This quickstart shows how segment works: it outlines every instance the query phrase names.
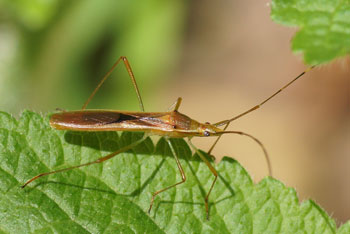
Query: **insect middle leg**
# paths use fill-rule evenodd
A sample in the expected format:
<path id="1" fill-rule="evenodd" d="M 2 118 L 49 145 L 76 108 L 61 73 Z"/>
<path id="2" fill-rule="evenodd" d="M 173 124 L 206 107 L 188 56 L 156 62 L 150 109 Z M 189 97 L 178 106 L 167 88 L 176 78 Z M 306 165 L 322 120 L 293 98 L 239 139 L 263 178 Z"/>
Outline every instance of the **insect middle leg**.
<path id="1" fill-rule="evenodd" d="M 148 212 L 149 214 L 151 210 L 154 202 L 154 198 L 160 193 L 165 191 L 176 186 L 185 182 L 186 181 L 186 177 L 180 162 L 175 151 L 173 146 L 169 139 L 166 139 L 167 143 L 168 143 L 174 157 L 179 170 L 181 175 L 182 179 L 181 181 L 177 183 L 162 189 L 157 191 L 153 193 L 151 200 L 150 205 Z"/>
<path id="2" fill-rule="evenodd" d="M 146 139 L 148 135 L 147 134 L 143 134 L 145 135 L 140 139 L 112 153 L 105 156 L 94 161 L 71 167 L 58 170 L 44 173 L 42 173 L 34 177 L 29 180 L 23 185 L 20 187 L 22 188 L 26 187 L 28 184 L 41 177 L 46 176 L 52 174 L 58 173 L 71 170 L 73 169 L 82 167 L 90 165 L 95 164 L 101 163 L 114 157 L 119 154 L 124 152 L 134 147 L 142 142 Z"/>
<path id="3" fill-rule="evenodd" d="M 106 74 L 102 79 L 82 107 L 82 110 L 85 110 L 87 106 L 92 99 L 96 93 L 100 88 L 105 81 L 111 74 L 115 68 L 119 63 L 121 60 L 123 61 L 129 75 L 129 77 L 130 77 L 137 95 L 139 103 L 140 108 L 144 113 L 144 107 L 143 103 L 138 86 L 136 82 L 136 80 L 130 65 L 126 56 L 121 56 L 114 64 L 112 67 Z"/>
<path id="4" fill-rule="evenodd" d="M 217 180 L 218 174 L 216 170 L 206 158 L 198 149 L 196 146 L 195 147 L 189 138 L 188 140 L 189 144 L 195 151 L 200 157 L 208 167 L 209 169 L 215 177 L 207 194 L 205 198 L 205 205 L 207 216 L 207 220 L 209 220 L 209 205 L 208 203 L 210 194 Z"/>

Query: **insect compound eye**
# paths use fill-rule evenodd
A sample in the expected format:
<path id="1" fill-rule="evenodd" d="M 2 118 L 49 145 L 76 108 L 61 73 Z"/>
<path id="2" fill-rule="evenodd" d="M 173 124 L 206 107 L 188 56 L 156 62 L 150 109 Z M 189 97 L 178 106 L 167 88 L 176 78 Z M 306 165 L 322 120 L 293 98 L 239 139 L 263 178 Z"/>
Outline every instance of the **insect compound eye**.
<path id="1" fill-rule="evenodd" d="M 204 131 L 204 136 L 210 136 L 210 133 L 208 131 Z"/>

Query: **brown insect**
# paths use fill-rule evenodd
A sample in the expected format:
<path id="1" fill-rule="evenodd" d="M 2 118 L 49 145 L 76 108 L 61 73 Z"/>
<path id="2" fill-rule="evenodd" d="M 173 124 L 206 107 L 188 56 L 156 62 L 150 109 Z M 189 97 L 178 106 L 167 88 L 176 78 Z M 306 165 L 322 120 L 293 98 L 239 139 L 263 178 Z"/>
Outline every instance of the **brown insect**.
<path id="1" fill-rule="evenodd" d="M 122 148 L 115 152 L 91 162 L 63 169 L 40 174 L 27 181 L 22 187 L 23 188 L 38 178 L 52 174 L 70 170 L 81 167 L 104 162 L 109 159 L 136 146 L 146 139 L 149 135 L 159 135 L 165 137 L 174 157 L 181 175 L 182 180 L 177 183 L 154 192 L 152 196 L 148 213 L 150 213 L 153 205 L 154 199 L 158 194 L 176 186 L 186 181 L 186 177 L 178 157 L 169 138 L 187 138 L 190 146 L 195 151 L 208 167 L 214 176 L 214 179 L 208 192 L 205 198 L 205 208 L 209 220 L 209 209 L 208 202 L 210 194 L 218 177 L 218 173 L 212 165 L 202 153 L 192 144 L 191 139 L 194 137 L 201 137 L 218 136 L 208 153 L 212 151 L 218 141 L 223 134 L 237 134 L 249 137 L 259 144 L 264 153 L 268 167 L 270 177 L 272 174 L 271 167 L 268 155 L 266 150 L 262 143 L 256 138 L 249 134 L 239 131 L 225 131 L 231 122 L 259 108 L 268 101 L 299 78 L 314 67 L 312 67 L 302 73 L 272 95 L 259 104 L 240 114 L 232 118 L 212 124 L 208 123 L 201 123 L 183 114 L 178 111 L 183 98 L 178 98 L 173 105 L 173 110 L 166 112 L 144 112 L 144 107 L 140 93 L 133 73 L 130 65 L 126 57 L 122 56 L 115 63 L 106 75 L 102 79 L 85 103 L 81 110 L 57 113 L 52 115 L 50 119 L 50 125 L 54 128 L 59 130 L 82 131 L 136 131 L 145 133 L 143 137 L 129 145 Z M 140 107 L 142 112 L 133 112 L 109 110 L 85 110 L 88 104 L 96 93 L 121 60 L 123 61 L 131 79 L 138 98 Z M 223 129 L 218 128 L 225 125 Z"/>

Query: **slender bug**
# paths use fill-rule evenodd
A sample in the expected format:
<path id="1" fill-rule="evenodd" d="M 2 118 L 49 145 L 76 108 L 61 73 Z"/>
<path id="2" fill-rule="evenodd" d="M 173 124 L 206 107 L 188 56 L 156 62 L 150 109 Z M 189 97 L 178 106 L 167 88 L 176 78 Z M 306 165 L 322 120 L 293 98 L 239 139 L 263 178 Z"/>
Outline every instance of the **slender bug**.
<path id="1" fill-rule="evenodd" d="M 264 146 L 258 139 L 251 135 L 240 131 L 225 131 L 231 122 L 259 108 L 314 67 L 311 67 L 299 75 L 276 92 L 259 104 L 232 118 L 212 124 L 208 123 L 200 123 L 181 113 L 178 110 L 181 104 L 182 98 L 179 97 L 176 102 L 172 105 L 173 110 L 165 112 L 145 112 L 141 96 L 132 70 L 127 58 L 123 56 L 116 61 L 112 67 L 102 79 L 95 89 L 84 104 L 81 110 L 67 112 L 63 111 L 52 115 L 50 119 L 50 125 L 54 128 L 59 130 L 82 131 L 132 131 L 145 132 L 144 136 L 131 144 L 122 148 L 117 151 L 91 162 L 67 168 L 40 174 L 27 181 L 22 187 L 23 188 L 38 178 L 52 174 L 66 171 L 93 164 L 101 163 L 113 157 L 134 147 L 139 144 L 151 135 L 159 135 L 165 137 L 166 140 L 174 157 L 181 176 L 182 180 L 174 184 L 153 193 L 148 211 L 149 214 L 154 203 L 154 199 L 158 194 L 185 182 L 186 178 L 185 174 L 178 157 L 169 138 L 187 138 L 190 147 L 195 151 L 208 167 L 214 177 L 212 184 L 205 198 L 205 207 L 208 220 L 209 218 L 209 209 L 208 202 L 210 194 L 218 177 L 218 173 L 212 165 L 202 153 L 192 144 L 191 139 L 194 137 L 201 137 L 218 136 L 208 153 L 212 151 L 218 141 L 223 134 L 237 134 L 249 137 L 257 143 L 262 148 L 267 164 L 270 177 L 272 174 L 271 167 L 268 155 Z M 133 112 L 109 110 L 86 110 L 87 106 L 96 93 L 121 60 L 123 62 L 131 79 L 138 98 L 141 112 Z M 221 125 L 225 128 L 220 129 Z"/>

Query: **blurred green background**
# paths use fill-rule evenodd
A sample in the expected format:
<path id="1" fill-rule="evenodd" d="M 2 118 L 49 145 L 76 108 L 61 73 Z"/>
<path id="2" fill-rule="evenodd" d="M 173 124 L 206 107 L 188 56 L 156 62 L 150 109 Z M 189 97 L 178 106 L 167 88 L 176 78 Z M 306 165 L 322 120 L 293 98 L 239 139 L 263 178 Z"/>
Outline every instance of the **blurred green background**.
<path id="1" fill-rule="evenodd" d="M 280 26 L 270 21 L 268 2 L 211 0 L 193 1 L 150 0 L 144 1 L 122 0 L 72 0 L 1 0 L 0 5 L 0 109 L 18 116 L 24 108 L 44 113 L 54 111 L 57 107 L 69 110 L 79 109 L 102 77 L 120 56 L 127 56 L 133 68 L 147 111 L 165 111 L 180 95 L 184 99 L 180 111 L 202 122 L 216 122 L 236 115 L 257 104 L 282 86 L 305 69 L 301 58 L 292 54 L 290 48 L 290 39 L 296 30 Z M 349 57 L 313 70 L 291 87 L 269 102 L 261 109 L 233 123 L 229 129 L 245 131 L 255 136 L 264 143 L 269 152 L 275 177 L 289 186 L 297 189 L 300 200 L 312 198 L 340 223 L 350 218 L 350 145 L 350 132 Z M 125 68 L 121 65 L 97 94 L 88 108 L 100 108 L 126 110 L 138 110 L 138 102 Z M 225 136 L 212 153 L 219 159 L 225 154 L 234 157 L 245 167 L 257 182 L 268 173 L 260 148 L 248 139 L 237 136 Z M 203 151 L 209 148 L 214 139 L 200 139 L 194 141 Z"/>
<path id="2" fill-rule="evenodd" d="M 186 6 L 185 1 L 164 1 L 160 0 L 144 1 L 117 1 L 111 0 L 89 1 L 79 1 L 37 0 L 32 1 L 10 0 L 2 3 L 1 14 L 2 21 L 1 25 L 3 56 L 12 56 L 10 60 L 5 58 L 2 62 L 1 69 L 3 75 L 1 79 L 1 97 L 0 108 L 16 113 L 24 108 L 28 108 L 40 111 L 50 111 L 57 107 L 68 109 L 79 109 L 101 78 L 121 55 L 127 56 L 135 70 L 139 84 L 142 88 L 142 93 L 150 93 L 156 83 L 165 81 L 162 77 L 173 68 L 174 61 L 179 55 L 179 48 L 183 38 L 184 24 L 186 17 Z M 91 104 L 94 108 L 106 107 L 124 109 L 134 109 L 137 105 L 137 100 L 122 64 L 112 75 L 120 79 L 113 78 L 103 87 Z"/>

